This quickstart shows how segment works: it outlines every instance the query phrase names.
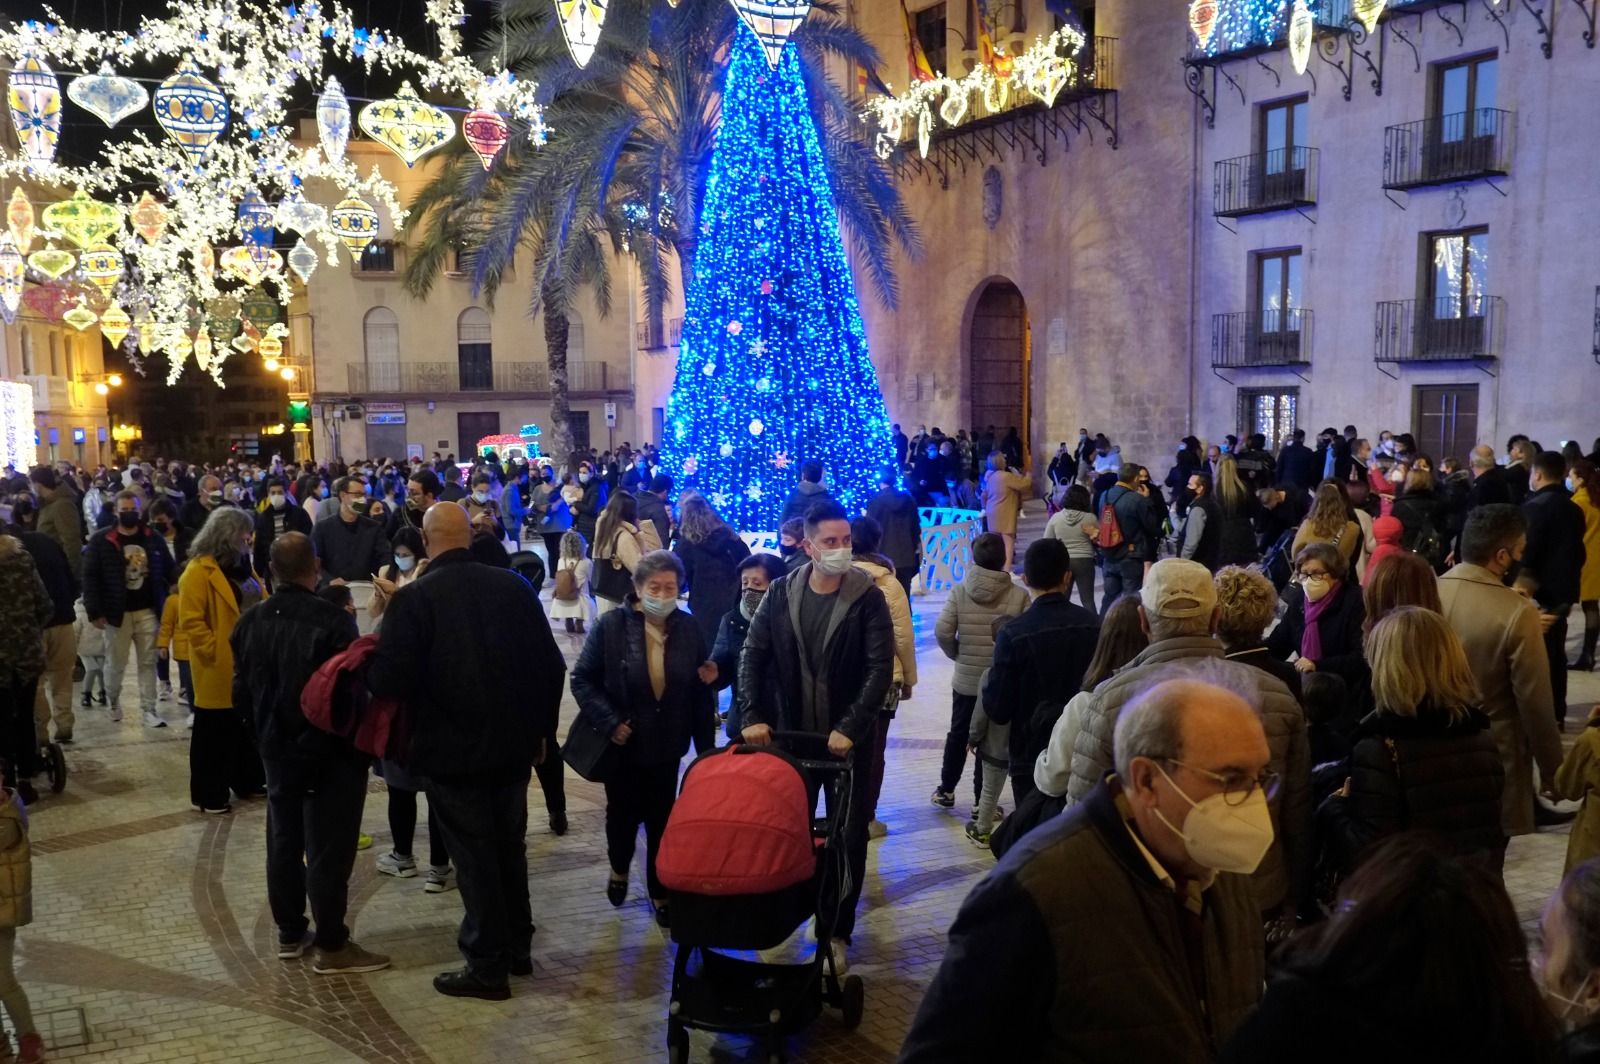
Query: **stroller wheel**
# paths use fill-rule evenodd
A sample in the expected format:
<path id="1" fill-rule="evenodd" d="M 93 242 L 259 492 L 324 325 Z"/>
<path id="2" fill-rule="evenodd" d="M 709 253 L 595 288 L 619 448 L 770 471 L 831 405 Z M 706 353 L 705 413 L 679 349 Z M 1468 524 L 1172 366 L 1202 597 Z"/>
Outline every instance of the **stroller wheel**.
<path id="1" fill-rule="evenodd" d="M 864 1014 L 864 983 L 859 976 L 851 975 L 844 978 L 841 985 L 842 996 L 841 1005 L 843 1016 L 843 1023 L 846 1029 L 853 1030 L 859 1026 Z"/>
<path id="2" fill-rule="evenodd" d="M 668 1032 L 668 1057 L 670 1064 L 687 1064 L 689 1058 L 690 1046 L 688 1031 L 683 1027 L 675 1023 L 669 1023 Z"/>
<path id="3" fill-rule="evenodd" d="M 65 789 L 67 778 L 67 767 L 61 746 L 56 743 L 46 743 L 43 749 L 43 754 L 47 773 L 52 793 L 60 794 Z"/>

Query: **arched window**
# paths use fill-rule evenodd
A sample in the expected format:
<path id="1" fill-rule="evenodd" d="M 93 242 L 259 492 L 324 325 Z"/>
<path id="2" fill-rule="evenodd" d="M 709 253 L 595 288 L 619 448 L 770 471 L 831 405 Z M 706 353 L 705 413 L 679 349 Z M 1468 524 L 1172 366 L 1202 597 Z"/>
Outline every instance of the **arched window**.
<path id="1" fill-rule="evenodd" d="M 490 315 L 483 308 L 469 307 L 458 317 L 458 359 L 461 390 L 489 390 L 493 388 L 492 331 Z"/>
<path id="2" fill-rule="evenodd" d="M 387 307 L 378 306 L 369 311 L 364 318 L 363 333 L 366 370 L 366 390 L 377 392 L 397 392 L 401 390 L 400 371 L 399 324 L 396 314 Z"/>

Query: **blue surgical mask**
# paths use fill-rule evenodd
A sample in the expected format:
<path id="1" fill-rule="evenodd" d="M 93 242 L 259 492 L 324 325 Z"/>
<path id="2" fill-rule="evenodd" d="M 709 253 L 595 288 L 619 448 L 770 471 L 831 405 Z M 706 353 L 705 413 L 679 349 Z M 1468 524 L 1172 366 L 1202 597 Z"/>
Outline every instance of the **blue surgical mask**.
<path id="1" fill-rule="evenodd" d="M 646 615 L 657 620 L 663 619 L 671 615 L 678 608 L 678 601 L 676 597 L 662 598 L 641 594 L 640 599 L 641 606 Z"/>
<path id="2" fill-rule="evenodd" d="M 591 474 L 587 472 L 579 472 L 578 479 L 580 483 L 585 484 L 589 483 L 591 479 Z"/>
<path id="3" fill-rule="evenodd" d="M 489 494 L 485 491 L 477 491 L 472 494 L 473 501 L 481 505 L 486 504 L 489 500 Z"/>
<path id="4" fill-rule="evenodd" d="M 1574 478 L 1570 475 L 1565 478 L 1564 484 L 1566 489 L 1569 494 L 1575 493 L 1576 489 L 1576 484 Z"/>
<path id="5" fill-rule="evenodd" d="M 416 564 L 416 557 L 409 555 L 396 555 L 394 559 L 396 567 L 403 573 L 412 571 Z"/>

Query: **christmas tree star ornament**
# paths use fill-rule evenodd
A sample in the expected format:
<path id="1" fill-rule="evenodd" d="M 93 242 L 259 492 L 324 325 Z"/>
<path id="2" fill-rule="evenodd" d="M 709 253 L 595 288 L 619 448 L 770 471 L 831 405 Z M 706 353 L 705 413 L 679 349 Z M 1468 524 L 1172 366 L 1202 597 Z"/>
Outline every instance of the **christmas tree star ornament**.
<path id="1" fill-rule="evenodd" d="M 81 249 L 109 241 L 122 226 L 123 211 L 115 205 L 91 199 L 85 190 L 79 188 L 70 199 L 52 204 L 43 210 L 43 221 L 48 229 L 63 236 Z"/>
<path id="2" fill-rule="evenodd" d="M 365 201 L 357 197 L 350 197 L 340 202 L 330 214 L 330 227 L 351 252 L 352 256 L 358 258 L 379 232 L 379 217 L 375 209 Z"/>
<path id="3" fill-rule="evenodd" d="M 747 27 L 757 36 L 765 54 L 770 69 L 776 70 L 787 41 L 808 15 L 812 0 L 730 0 Z"/>
<path id="4" fill-rule="evenodd" d="M 185 57 L 179 71 L 160 85 L 154 94 L 154 109 L 157 121 L 186 154 L 198 170 L 210 148 L 226 129 L 231 114 L 226 95 L 213 83 L 202 75 L 190 57 Z"/>
<path id="5" fill-rule="evenodd" d="M 609 0 L 556 0 L 556 8 L 564 39 L 576 65 L 581 68 L 586 67 L 593 55 L 600 38 L 601 31 L 606 15 Z"/>
<path id="6" fill-rule="evenodd" d="M 485 170 L 489 170 L 496 156 L 509 140 L 510 133 L 508 122 L 496 112 L 479 108 L 472 111 L 464 118 L 462 126 L 464 138 L 480 160 Z"/>
<path id="7" fill-rule="evenodd" d="M 11 234 L 0 235 L 0 311 L 8 325 L 14 322 L 17 311 L 21 305 L 27 265 Z"/>
<path id="8" fill-rule="evenodd" d="M 7 229 L 20 252 L 26 253 L 32 245 L 36 231 L 34 207 L 20 185 L 13 190 L 7 209 Z"/>
<path id="9" fill-rule="evenodd" d="M 75 267 L 77 263 L 76 257 L 69 251 L 53 248 L 44 248 L 27 256 L 27 265 L 43 276 L 52 281 L 60 277 Z"/>
<path id="10" fill-rule="evenodd" d="M 131 319 L 121 307 L 113 304 L 100 315 L 100 327 L 102 334 L 114 348 L 120 345 L 130 332 L 131 326 Z"/>
<path id="11" fill-rule="evenodd" d="M 302 283 L 308 282 L 318 266 L 318 258 L 315 251 L 301 238 L 288 254 L 287 261 L 289 268 Z"/>
<path id="12" fill-rule="evenodd" d="M 318 99 L 316 114 L 319 139 L 323 152 L 329 163 L 336 164 L 343 160 L 351 128 L 351 108 L 337 78 L 329 76 Z"/>
<path id="13" fill-rule="evenodd" d="M 367 105 L 359 113 L 359 127 L 371 138 L 389 148 L 410 167 L 422 157 L 442 146 L 455 136 L 454 122 L 445 111 L 421 100 L 407 80 L 394 98 L 376 101 Z"/>
<path id="14" fill-rule="evenodd" d="M 165 206 L 148 190 L 143 193 L 130 214 L 130 220 L 136 233 L 148 243 L 153 244 L 160 239 L 165 231 L 169 217 Z"/>
<path id="15" fill-rule="evenodd" d="M 53 161 L 61 129 L 61 94 L 58 81 L 50 67 L 40 58 L 28 55 L 12 72 L 9 80 L 7 98 L 12 121 L 19 139 L 23 155 L 35 166 L 44 166 Z"/>
<path id="16" fill-rule="evenodd" d="M 1219 14 L 1219 0 L 1191 0 L 1188 12 L 1189 27 L 1195 38 L 1198 47 L 1203 49 L 1208 46 L 1216 27 Z"/>
<path id="17" fill-rule="evenodd" d="M 1295 0 L 1288 27 L 1288 49 L 1294 71 L 1298 75 L 1304 75 L 1309 62 L 1315 27 L 1314 17 L 1305 0 Z"/>
<path id="18" fill-rule="evenodd" d="M 95 115 L 108 127 L 114 127 L 121 121 L 143 110 L 149 104 L 149 93 L 139 82 L 116 74 L 107 62 L 102 62 L 96 74 L 80 75 L 68 84 L 67 95 L 77 106 Z"/>

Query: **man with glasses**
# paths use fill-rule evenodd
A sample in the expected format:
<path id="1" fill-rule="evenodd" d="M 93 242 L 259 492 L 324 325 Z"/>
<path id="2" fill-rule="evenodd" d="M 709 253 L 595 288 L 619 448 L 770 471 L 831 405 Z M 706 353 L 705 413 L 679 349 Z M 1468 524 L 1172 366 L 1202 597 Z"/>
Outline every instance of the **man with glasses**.
<path id="1" fill-rule="evenodd" d="M 367 515 L 370 503 L 362 479 L 347 475 L 338 479 L 334 486 L 340 509 L 337 515 L 317 522 L 312 534 L 315 550 L 322 563 L 322 586 L 367 580 L 390 560 L 391 546 L 382 525 Z"/>
<path id="2" fill-rule="evenodd" d="M 1252 704 L 1233 690 L 1231 671 L 1220 660 L 1189 669 L 1168 667 L 1125 706 L 1115 729 L 1115 771 L 1096 783 L 1082 801 L 1020 841 L 966 899 L 949 934 L 948 948 L 902 1048 L 900 1062 L 1071 1059 L 1085 1064 L 1209 1060 L 1255 1006 L 1264 982 L 1264 952 L 1256 895 L 1249 877 L 1274 841 L 1268 803 L 1278 789 L 1267 734 Z"/>
<path id="3" fill-rule="evenodd" d="M 1270 806 L 1280 843 L 1273 845 L 1253 877 L 1261 913 L 1274 917 L 1273 936 L 1285 936 L 1292 928 L 1299 903 L 1306 897 L 1310 888 L 1312 815 L 1309 742 L 1303 710 L 1284 682 L 1249 665 L 1224 659 L 1224 647 L 1214 636 L 1220 612 L 1210 571 L 1190 560 L 1168 558 L 1153 566 L 1140 593 L 1140 621 L 1151 643 L 1122 670 L 1097 686 L 1087 706 L 1076 740 L 1067 797 L 1069 806 L 1084 801 L 1113 767 L 1113 735 L 1124 707 L 1177 663 L 1201 663 L 1235 690 L 1254 692 L 1271 752 L 1271 769 L 1285 781 Z"/>

